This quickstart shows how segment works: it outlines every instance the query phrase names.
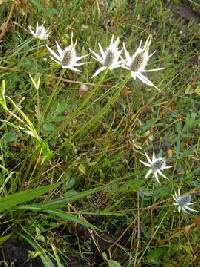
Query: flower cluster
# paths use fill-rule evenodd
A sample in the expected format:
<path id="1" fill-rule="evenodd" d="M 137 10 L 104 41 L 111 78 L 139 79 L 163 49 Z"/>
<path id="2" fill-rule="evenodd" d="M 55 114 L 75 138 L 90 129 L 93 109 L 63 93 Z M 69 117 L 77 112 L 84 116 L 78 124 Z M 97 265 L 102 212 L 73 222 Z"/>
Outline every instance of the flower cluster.
<path id="1" fill-rule="evenodd" d="M 95 72 L 92 76 L 92 78 L 96 77 L 98 74 L 107 69 L 112 70 L 120 67 L 129 71 L 135 81 L 137 77 L 142 83 L 155 88 L 159 90 L 144 74 L 145 72 L 149 72 L 158 71 L 164 68 L 158 68 L 147 70 L 146 69 L 149 60 L 155 52 L 155 51 L 149 55 L 149 49 L 151 42 L 151 36 L 149 36 L 143 46 L 141 40 L 139 46 L 133 54 L 132 57 L 128 52 L 124 43 L 122 49 L 119 49 L 120 40 L 118 37 L 115 41 L 113 34 L 109 46 L 103 49 L 100 43 L 98 44 L 99 46 L 100 53 L 95 52 L 89 48 L 93 59 L 99 62 L 101 65 Z M 73 43 L 73 33 L 71 39 L 71 44 L 62 49 L 56 41 L 57 51 L 58 52 L 54 52 L 48 45 L 47 47 L 50 53 L 52 60 L 61 65 L 62 68 L 67 68 L 73 71 L 80 72 L 80 70 L 76 68 L 87 63 L 83 62 L 77 62 L 89 55 L 78 56 L 75 47 L 78 42 Z M 32 29 L 30 25 L 29 27 L 30 33 L 35 37 L 41 40 L 48 40 L 48 33 L 42 24 L 40 27 L 37 22 L 37 26 L 35 32 Z M 125 58 L 121 57 L 124 51 Z"/>
<path id="2" fill-rule="evenodd" d="M 149 169 L 145 176 L 145 178 L 148 178 L 152 173 L 158 183 L 160 183 L 159 178 L 158 180 L 158 175 L 162 176 L 163 178 L 167 178 L 162 172 L 163 170 L 171 168 L 173 166 L 167 166 L 166 163 L 165 159 L 162 157 L 156 157 L 154 152 L 151 160 L 147 153 L 145 153 L 146 159 L 147 157 L 147 162 L 142 162 L 144 161 L 140 160 L 141 163 L 147 167 L 149 167 Z M 175 202 L 174 201 L 174 206 L 177 206 L 179 212 L 183 211 L 183 212 L 187 213 L 187 210 L 194 212 L 198 212 L 196 210 L 189 207 L 190 206 L 194 204 L 194 203 L 191 202 L 192 198 L 190 194 L 181 195 L 180 193 L 180 189 L 179 188 L 177 193 L 176 190 L 172 196 Z"/>
<path id="3" fill-rule="evenodd" d="M 149 50 L 151 42 L 151 36 L 148 37 L 143 46 L 141 39 L 139 46 L 136 50 L 132 55 L 128 52 L 124 43 L 123 42 L 123 47 L 119 50 L 120 41 L 119 36 L 116 41 L 113 34 L 109 46 L 103 49 L 100 43 L 98 44 L 100 53 L 98 53 L 89 48 L 92 58 L 101 64 L 101 65 L 95 72 L 91 77 L 95 77 L 103 71 L 106 70 L 113 70 L 117 68 L 122 68 L 130 71 L 131 75 L 134 80 L 137 78 L 143 83 L 151 87 L 153 87 L 159 90 L 143 73 L 158 71 L 164 68 L 146 69 L 148 62 L 155 52 L 149 54 Z M 80 72 L 79 67 L 87 63 L 85 62 L 79 62 L 84 58 L 89 55 L 78 56 L 76 49 L 77 41 L 73 42 L 73 32 L 71 35 L 71 42 L 69 45 L 62 49 L 58 42 L 56 41 L 57 52 L 56 52 L 47 45 L 47 48 L 50 54 L 51 59 L 61 66 L 63 68 L 69 69 L 76 72 Z M 146 159 L 147 157 L 147 162 L 140 160 L 142 164 L 149 168 L 145 176 L 146 179 L 151 175 L 153 175 L 158 183 L 160 183 L 159 176 L 160 176 L 166 179 L 167 178 L 163 173 L 163 171 L 172 167 L 173 166 L 167 166 L 164 157 L 156 157 L 153 152 L 152 160 L 145 152 Z M 174 192 L 173 198 L 175 202 L 174 201 L 174 205 L 177 206 L 179 212 L 181 211 L 185 212 L 190 211 L 195 212 L 197 211 L 189 207 L 194 204 L 191 202 L 192 198 L 190 194 L 180 195 L 180 189 L 178 189 L 178 192 Z M 47 31 L 44 26 L 37 23 L 35 32 L 33 31 L 31 26 L 29 26 L 30 33 L 36 38 L 43 40 L 47 40 L 49 35 Z M 123 52 L 125 57 L 122 56 Z"/>

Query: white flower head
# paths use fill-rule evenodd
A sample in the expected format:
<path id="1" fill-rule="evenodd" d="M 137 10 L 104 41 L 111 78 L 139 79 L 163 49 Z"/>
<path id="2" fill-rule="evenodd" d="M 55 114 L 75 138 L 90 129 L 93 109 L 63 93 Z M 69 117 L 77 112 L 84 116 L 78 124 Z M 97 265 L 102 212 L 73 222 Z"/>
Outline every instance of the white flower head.
<path id="1" fill-rule="evenodd" d="M 73 71 L 80 72 L 80 70 L 76 67 L 83 65 L 87 63 L 81 63 L 77 61 L 79 61 L 83 58 L 89 55 L 79 56 L 81 57 L 77 56 L 77 53 L 75 48 L 77 43 L 77 40 L 74 44 L 73 41 L 73 32 L 71 35 L 71 44 L 66 47 L 63 50 L 60 46 L 56 40 L 57 49 L 57 53 L 53 51 L 50 47 L 47 46 L 48 49 L 51 55 L 51 59 L 62 66 L 62 68 L 64 68 L 69 69 Z"/>
<path id="2" fill-rule="evenodd" d="M 191 202 L 192 198 L 190 194 L 186 194 L 181 196 L 180 191 L 180 190 L 179 188 L 177 193 L 175 190 L 174 195 L 172 195 L 175 202 L 174 203 L 175 206 L 177 206 L 179 213 L 182 211 L 185 213 L 188 213 L 187 209 L 188 210 L 193 212 L 197 212 L 198 211 L 189 207 L 190 206 L 194 204 L 194 203 Z"/>
<path id="3" fill-rule="evenodd" d="M 150 72 L 157 71 L 162 69 L 164 68 L 158 68 L 147 70 L 146 71 L 146 67 L 147 65 L 149 60 L 155 52 L 155 51 L 151 54 L 149 56 L 149 49 L 151 42 L 151 36 L 149 36 L 146 41 L 144 45 L 142 47 L 142 40 L 140 41 L 140 45 L 132 56 L 131 57 L 129 53 L 126 49 L 125 44 L 123 44 L 123 46 L 125 53 L 125 58 L 124 63 L 122 67 L 126 69 L 131 71 L 131 76 L 135 79 L 137 78 L 141 80 L 143 83 L 149 85 L 147 86 L 152 86 L 159 90 L 148 78 L 143 75 L 144 72 Z"/>
<path id="4" fill-rule="evenodd" d="M 100 54 L 95 53 L 94 51 L 90 49 L 90 50 L 93 55 L 92 57 L 97 61 L 101 63 L 102 65 L 101 67 L 97 69 L 97 70 L 93 75 L 92 77 L 94 77 L 104 70 L 107 69 L 113 70 L 113 69 L 121 67 L 121 65 L 123 62 L 123 60 L 121 60 L 121 52 L 123 52 L 118 49 L 119 41 L 120 43 L 119 36 L 114 42 L 114 35 L 112 35 L 111 41 L 109 46 L 104 50 L 103 49 L 100 43 L 99 44 Z"/>
<path id="5" fill-rule="evenodd" d="M 36 28 L 35 32 L 33 31 L 31 26 L 29 25 L 28 27 L 30 31 L 30 32 L 34 37 L 39 39 L 42 40 L 47 40 L 48 38 L 48 33 L 44 26 L 45 25 L 38 25 L 38 22 Z"/>
<path id="6" fill-rule="evenodd" d="M 173 166 L 166 166 L 166 163 L 164 158 L 160 157 L 156 157 L 154 153 L 153 152 L 152 161 L 147 154 L 146 152 L 145 155 L 147 159 L 148 162 L 144 162 L 140 160 L 141 163 L 150 168 L 147 173 L 146 172 L 145 178 L 148 178 L 150 174 L 154 174 L 153 175 L 156 179 L 156 180 L 159 184 L 160 182 L 158 178 L 158 175 L 160 175 L 165 178 L 167 178 L 162 172 L 162 170 L 171 168 Z"/>

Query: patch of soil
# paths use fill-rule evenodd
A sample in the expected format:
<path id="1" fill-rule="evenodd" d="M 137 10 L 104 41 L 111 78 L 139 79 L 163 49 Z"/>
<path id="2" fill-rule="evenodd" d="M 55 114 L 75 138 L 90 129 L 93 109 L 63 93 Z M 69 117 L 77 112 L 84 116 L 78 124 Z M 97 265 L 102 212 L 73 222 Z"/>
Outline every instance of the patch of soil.
<path id="1" fill-rule="evenodd" d="M 73 267 L 87 267 L 89 266 L 85 264 L 87 263 L 82 262 L 81 259 L 80 259 L 77 257 L 69 257 L 68 260 L 68 265 L 66 266 Z"/>
<path id="2" fill-rule="evenodd" d="M 167 3 L 167 6 L 171 9 L 177 19 L 178 16 L 187 21 L 190 21 L 191 19 L 199 23 L 200 21 L 200 13 L 194 10 L 191 5 L 190 5 L 188 1 L 183 1 L 182 3 L 175 5 L 176 4 L 171 4 L 169 0 Z"/>
<path id="3" fill-rule="evenodd" d="M 44 266 L 40 258 L 38 257 L 32 260 L 29 259 L 28 255 L 28 251 L 32 250 L 32 247 L 24 241 L 20 239 L 17 237 L 13 237 L 6 241 L 0 248 L 0 266 L 24 267 L 31 267 L 29 266 L 36 267 L 42 267 Z"/>

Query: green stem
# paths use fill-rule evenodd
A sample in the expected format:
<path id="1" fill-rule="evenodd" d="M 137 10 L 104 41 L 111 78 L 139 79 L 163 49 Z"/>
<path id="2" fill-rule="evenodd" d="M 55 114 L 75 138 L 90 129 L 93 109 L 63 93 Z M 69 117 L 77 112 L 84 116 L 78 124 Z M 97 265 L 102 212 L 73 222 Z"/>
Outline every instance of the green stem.
<path id="1" fill-rule="evenodd" d="M 37 117 L 38 121 L 37 125 L 37 129 L 38 135 L 40 133 L 41 125 L 41 113 L 40 102 L 39 89 L 37 89 Z"/>
<path id="2" fill-rule="evenodd" d="M 37 94 L 37 119 L 38 121 L 36 129 L 37 129 L 38 134 L 40 133 L 41 125 L 41 114 L 40 101 L 39 88 L 36 88 Z M 39 51 L 40 41 L 39 39 L 37 43 L 36 58 L 36 68 L 38 72 L 37 66 L 38 66 Z"/>
<path id="3" fill-rule="evenodd" d="M 43 122 L 47 115 L 47 113 L 54 97 L 57 95 L 60 89 L 60 87 L 59 86 L 63 76 L 65 70 L 62 70 L 61 73 L 60 77 L 55 86 L 50 96 L 44 111 L 41 122 Z"/>
<path id="4" fill-rule="evenodd" d="M 100 87 L 100 86 L 104 80 L 108 71 L 107 69 L 100 78 L 99 80 L 92 90 L 87 95 L 83 102 L 79 105 L 78 109 L 77 109 L 68 116 L 64 122 L 59 126 L 61 127 L 57 127 L 55 131 L 49 136 L 48 140 L 54 138 L 62 132 L 66 127 L 69 123 L 71 121 L 78 117 L 82 112 L 83 109 L 88 106 L 88 104 L 90 101 L 92 97 L 97 91 Z"/>
<path id="5" fill-rule="evenodd" d="M 115 93 L 110 98 L 105 106 L 94 116 L 88 121 L 84 124 L 78 130 L 72 137 L 73 138 L 74 138 L 78 135 L 82 133 L 86 134 L 91 128 L 94 128 L 95 124 L 97 124 L 100 120 L 101 122 L 102 117 L 108 112 L 115 102 L 119 99 L 121 92 L 123 88 L 126 84 L 130 78 L 130 74 L 129 76 L 128 74 L 124 81 L 123 81 L 117 86 L 113 86 L 116 87 Z"/>

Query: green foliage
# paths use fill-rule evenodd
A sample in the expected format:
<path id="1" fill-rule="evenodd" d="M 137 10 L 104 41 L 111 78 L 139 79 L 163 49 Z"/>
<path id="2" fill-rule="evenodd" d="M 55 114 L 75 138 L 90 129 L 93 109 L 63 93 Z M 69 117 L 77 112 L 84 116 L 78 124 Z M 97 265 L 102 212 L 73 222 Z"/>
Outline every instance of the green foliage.
<path id="1" fill-rule="evenodd" d="M 39 243 L 32 239 L 31 236 L 27 235 L 26 235 L 19 233 L 19 235 L 29 243 L 35 250 L 35 251 L 39 252 L 40 258 L 41 258 L 43 263 L 45 267 L 54 267 L 53 261 L 51 259 L 46 252 L 42 247 L 42 246 L 39 245 Z"/>
<path id="2" fill-rule="evenodd" d="M 120 263 L 116 261 L 110 260 L 108 260 L 108 267 L 121 267 Z"/>
<path id="3" fill-rule="evenodd" d="M 200 152 L 199 80 L 198 51 L 199 25 L 195 18 L 179 17 L 178 11 L 182 1 L 176 0 L 170 1 L 166 4 L 161 0 L 144 1 L 126 0 L 70 1 L 32 0 L 28 1 L 0 1 L 0 29 L 0 75 L 1 79 L 0 92 L 0 139 L 0 192 L 1 232 L 0 245 L 4 248 L 11 237 L 18 235 L 35 250 L 29 252 L 29 257 L 40 257 L 44 266 L 67 266 L 71 264 L 83 266 L 107 266 L 111 267 L 128 266 L 197 266 L 199 249 L 199 216 L 190 214 L 178 214 L 173 204 L 172 193 L 180 187 L 182 193 L 190 193 L 195 204 L 195 209 L 199 210 L 200 168 L 199 164 Z M 79 56 L 89 53 L 89 48 L 99 52 L 98 41 L 104 47 L 108 46 L 112 34 L 120 38 L 120 49 L 124 41 L 132 56 L 142 38 L 143 42 L 151 33 L 152 41 L 149 53 L 156 52 L 149 62 L 147 69 L 163 67 L 162 71 L 145 73 L 161 90 L 160 92 L 127 76 L 127 70 L 123 69 L 104 71 L 94 79 L 90 78 L 99 65 L 90 55 L 84 60 L 90 63 L 80 66 L 81 72 L 77 73 L 64 69 L 50 59 L 46 44 L 55 49 L 57 40 L 63 48 L 70 44 L 70 38 L 72 30 L 77 41 L 76 49 Z M 172 168 L 166 171 L 167 179 L 161 179 L 161 184 L 157 184 L 153 177 L 143 178 L 148 170 L 141 162 L 146 151 L 150 156 L 154 152 L 163 156 Z M 44 41 L 35 40 L 28 30 L 30 24 L 34 29 L 38 21 L 39 26 L 44 22 L 49 31 L 49 40 Z M 198 11 L 197 1 L 189 1 L 191 7 Z M 80 95 L 80 87 L 84 84 L 87 89 L 84 95 Z"/>
<path id="4" fill-rule="evenodd" d="M 56 185 L 44 186 L 40 186 L 40 187 L 35 189 L 31 189 L 24 191 L 19 192 L 9 195 L 6 196 L 2 198 L 0 198 L 0 210 L 1 214 L 4 210 L 10 211 L 16 206 L 25 202 L 30 201 L 41 196 L 42 195 L 48 192 L 54 188 L 58 186 L 55 184 Z"/>

